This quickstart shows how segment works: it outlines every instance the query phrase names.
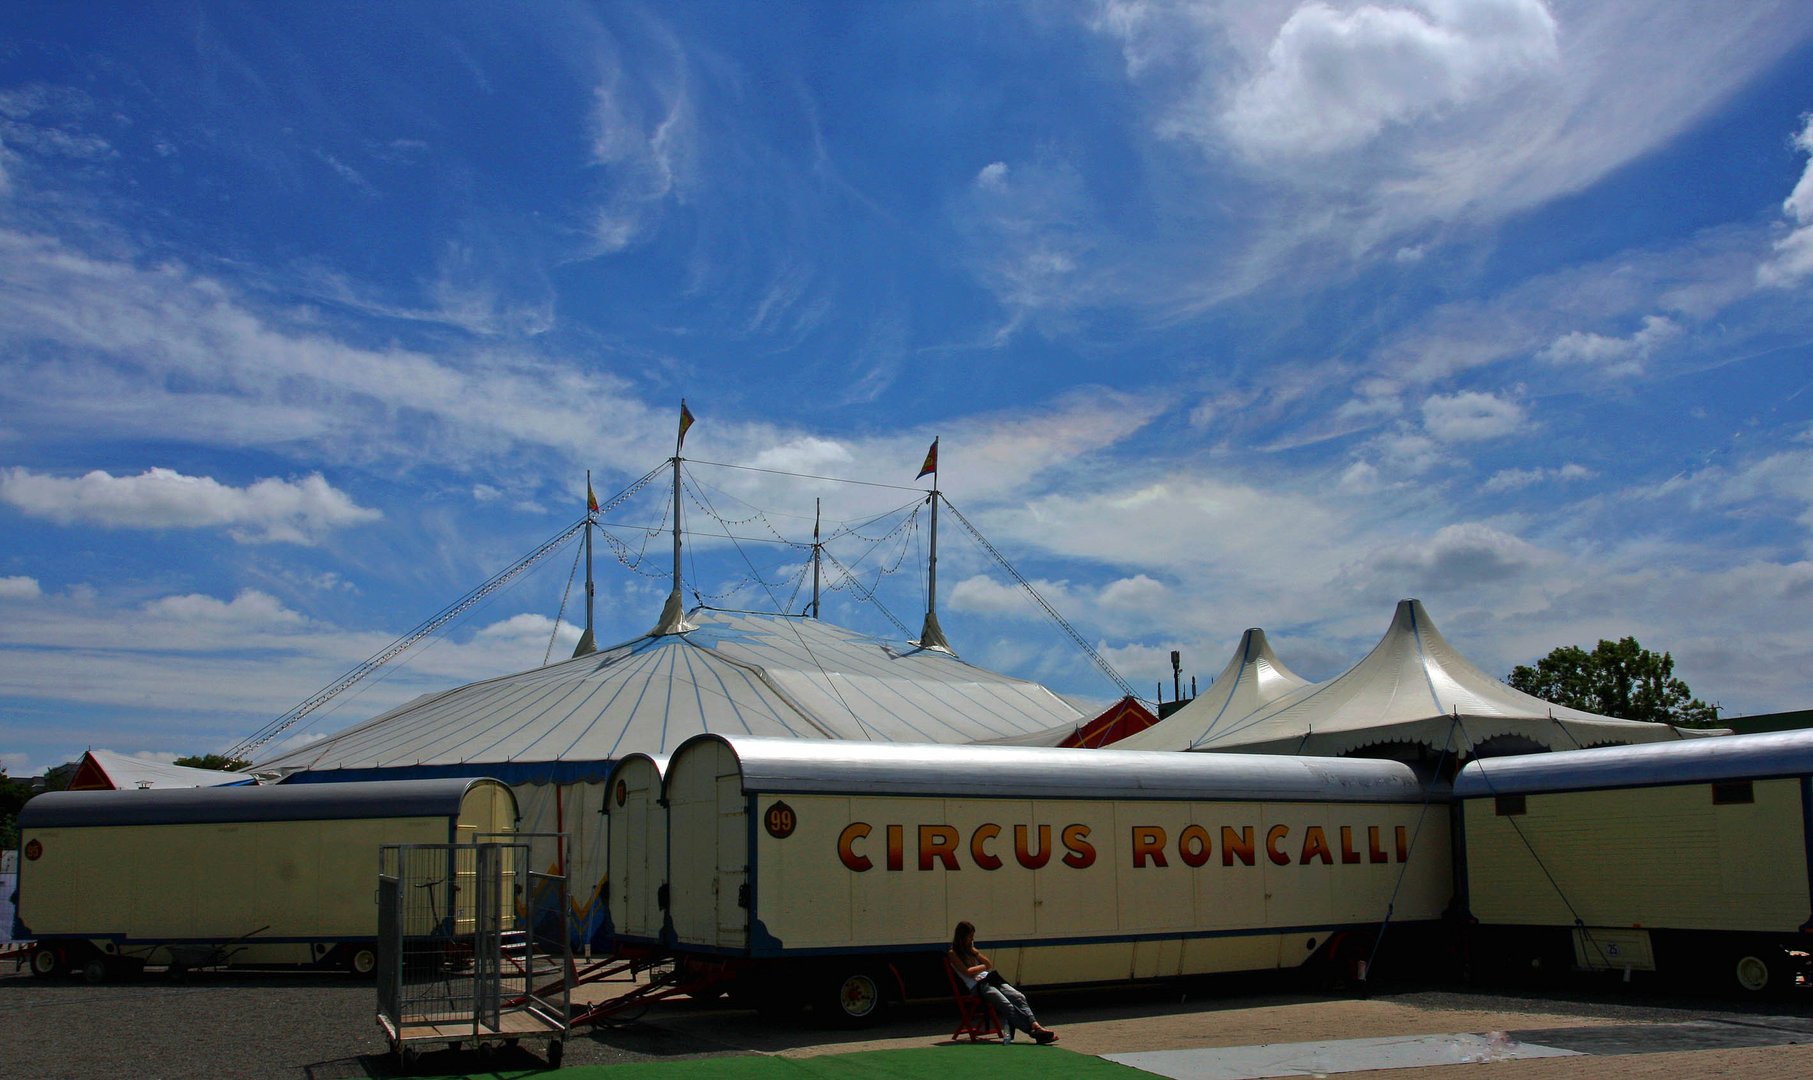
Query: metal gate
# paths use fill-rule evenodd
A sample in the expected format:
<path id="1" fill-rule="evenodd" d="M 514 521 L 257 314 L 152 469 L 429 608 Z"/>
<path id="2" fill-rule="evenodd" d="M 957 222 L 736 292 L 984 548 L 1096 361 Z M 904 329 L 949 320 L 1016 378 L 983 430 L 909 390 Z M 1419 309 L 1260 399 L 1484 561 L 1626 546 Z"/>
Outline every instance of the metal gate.
<path id="1" fill-rule="evenodd" d="M 566 878 L 532 871 L 527 842 L 383 846 L 379 855 L 378 1020 L 407 1068 L 417 1056 L 412 1042 L 439 1041 L 455 1048 L 470 1040 L 482 1048 L 494 1043 L 514 1044 L 524 1036 L 550 1034 L 548 1057 L 558 1065 L 570 1013 L 567 988 L 571 985 L 572 960 L 564 916 L 567 910 Z"/>

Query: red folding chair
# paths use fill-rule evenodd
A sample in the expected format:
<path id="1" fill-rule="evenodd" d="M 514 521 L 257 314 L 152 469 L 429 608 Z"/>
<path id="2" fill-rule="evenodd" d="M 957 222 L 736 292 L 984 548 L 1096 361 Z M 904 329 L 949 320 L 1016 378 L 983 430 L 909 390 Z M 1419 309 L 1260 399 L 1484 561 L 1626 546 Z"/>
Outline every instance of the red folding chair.
<path id="1" fill-rule="evenodd" d="M 944 966 L 951 991 L 959 1012 L 959 1023 L 952 1036 L 953 1042 L 967 1035 L 972 1043 L 988 1037 L 999 1037 L 1002 1033 L 1000 1021 L 993 1004 L 978 994 L 965 989 L 948 961 Z"/>

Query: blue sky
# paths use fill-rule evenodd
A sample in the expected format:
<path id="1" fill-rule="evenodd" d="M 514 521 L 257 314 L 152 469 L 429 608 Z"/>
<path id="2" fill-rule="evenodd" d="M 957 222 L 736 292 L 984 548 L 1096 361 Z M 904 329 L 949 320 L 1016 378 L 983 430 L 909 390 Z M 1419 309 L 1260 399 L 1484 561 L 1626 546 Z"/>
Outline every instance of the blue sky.
<path id="1" fill-rule="evenodd" d="M 160 755 L 223 750 L 581 517 L 585 470 L 605 499 L 670 457 L 680 398 L 690 405 L 687 588 L 728 607 L 790 607 L 816 498 L 839 557 L 913 631 L 922 620 L 925 522 L 911 479 L 934 436 L 946 495 L 1143 695 L 1169 682 L 1169 649 L 1206 684 L 1248 626 L 1264 626 L 1285 663 L 1318 680 L 1349 667 L 1385 632 L 1396 599 L 1417 596 L 1460 650 L 1498 675 L 1559 645 L 1628 634 L 1671 653 L 1695 692 L 1735 715 L 1813 706 L 1813 172 L 1813 7 L 1798 3 L 1429 1 L 236 5 L 7 5 L 0 37 L 0 764 L 23 776 L 95 748 Z M 310 718 L 317 737 L 423 692 L 564 656 L 575 638 L 569 545 L 398 666 Z M 940 532 L 938 612 L 963 657 L 1091 699 L 1119 694 L 947 517 Z M 621 640 L 651 627 L 667 589 L 660 486 L 613 510 L 599 560 L 599 638 Z M 842 580 L 826 616 L 896 638 L 901 633 Z M 842 477 L 891 488 L 788 479 L 778 471 Z"/>

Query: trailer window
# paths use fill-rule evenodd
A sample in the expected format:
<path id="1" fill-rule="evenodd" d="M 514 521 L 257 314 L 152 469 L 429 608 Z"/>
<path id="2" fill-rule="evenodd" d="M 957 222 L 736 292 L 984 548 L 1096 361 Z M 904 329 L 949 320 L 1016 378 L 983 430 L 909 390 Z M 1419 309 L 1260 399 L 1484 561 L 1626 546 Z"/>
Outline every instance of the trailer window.
<path id="1" fill-rule="evenodd" d="M 1750 804 L 1754 802 L 1753 782 L 1749 780 L 1716 782 L 1711 785 L 1713 805 Z"/>
<path id="2" fill-rule="evenodd" d="M 1495 800 L 1495 811 L 1497 816 L 1509 816 L 1522 815 L 1526 813 L 1526 797 L 1520 794 L 1514 795 L 1497 796 Z"/>

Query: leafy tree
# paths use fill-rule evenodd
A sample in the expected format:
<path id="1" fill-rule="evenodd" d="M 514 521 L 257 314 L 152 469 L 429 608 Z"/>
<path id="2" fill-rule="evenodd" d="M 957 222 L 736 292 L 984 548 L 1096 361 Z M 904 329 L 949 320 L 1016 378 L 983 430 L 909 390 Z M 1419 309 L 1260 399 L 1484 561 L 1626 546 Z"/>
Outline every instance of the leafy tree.
<path id="1" fill-rule="evenodd" d="M 66 790 L 75 777 L 80 765 L 80 761 L 70 761 L 47 770 L 44 776 L 41 791 L 45 792 Z"/>
<path id="2" fill-rule="evenodd" d="M 1657 654 L 1642 648 L 1634 638 L 1627 637 L 1615 642 L 1602 639 L 1591 653 L 1576 646 L 1558 646 L 1533 666 L 1517 665 L 1506 680 L 1512 687 L 1552 702 L 1621 719 L 1667 723 L 1687 727 L 1709 727 L 1718 724 L 1718 707 L 1695 698 L 1686 683 L 1673 675 L 1674 663 L 1670 653 Z"/>
<path id="3" fill-rule="evenodd" d="M 17 828 L 17 817 L 22 806 L 33 794 L 31 787 L 26 782 L 8 777 L 4 769 L 0 767 L 0 850 L 10 850 L 17 847 L 19 840 Z"/>
<path id="4" fill-rule="evenodd" d="M 225 771 L 240 771 L 250 766 L 251 762 L 214 753 L 176 758 L 173 763 L 178 766 Z"/>

